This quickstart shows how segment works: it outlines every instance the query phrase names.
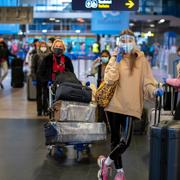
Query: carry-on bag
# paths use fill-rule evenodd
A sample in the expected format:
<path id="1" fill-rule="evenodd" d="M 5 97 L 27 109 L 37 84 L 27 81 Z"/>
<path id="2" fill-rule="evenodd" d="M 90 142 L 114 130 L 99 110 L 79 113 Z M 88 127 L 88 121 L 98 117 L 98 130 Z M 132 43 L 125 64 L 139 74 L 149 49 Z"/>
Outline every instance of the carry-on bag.
<path id="1" fill-rule="evenodd" d="M 72 101 L 81 102 L 89 103 L 92 99 L 92 92 L 91 88 L 87 87 L 88 86 L 83 86 L 80 84 L 66 82 L 59 84 L 59 87 L 57 87 L 55 95 L 55 99 L 58 100 Z"/>
<path id="2" fill-rule="evenodd" d="M 36 86 L 33 86 L 32 81 L 32 77 L 30 76 L 28 76 L 27 81 L 27 98 L 28 100 L 33 101 L 34 100 L 35 101 L 36 100 L 36 96 L 37 92 L 36 91 Z"/>
<path id="3" fill-rule="evenodd" d="M 96 113 L 96 109 L 97 105 L 93 103 L 82 103 L 80 102 L 64 101 L 59 100 L 53 104 L 54 114 L 54 120 L 59 121 L 68 121 L 85 122 L 95 122 L 96 116 L 95 118 Z"/>
<path id="4" fill-rule="evenodd" d="M 156 107 L 154 123 L 154 124 L 150 129 L 150 151 L 149 180 L 179 180 L 180 178 L 180 126 L 180 121 L 166 120 L 164 120 L 160 122 L 161 107 L 157 108 L 157 105 Z M 158 110 L 158 121 L 156 121 L 157 112 Z"/>
<path id="5" fill-rule="evenodd" d="M 11 86 L 14 88 L 20 88 L 24 86 L 24 80 L 23 65 L 23 60 L 19 58 L 15 58 L 15 60 L 14 58 L 11 64 Z"/>

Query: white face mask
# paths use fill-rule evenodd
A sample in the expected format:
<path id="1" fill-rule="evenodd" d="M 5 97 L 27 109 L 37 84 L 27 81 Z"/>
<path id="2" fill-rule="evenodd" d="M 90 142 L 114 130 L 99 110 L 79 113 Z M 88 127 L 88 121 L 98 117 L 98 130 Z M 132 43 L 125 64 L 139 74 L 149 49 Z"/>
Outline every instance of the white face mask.
<path id="1" fill-rule="evenodd" d="M 46 47 L 42 47 L 39 49 L 43 52 L 46 52 L 47 48 Z"/>

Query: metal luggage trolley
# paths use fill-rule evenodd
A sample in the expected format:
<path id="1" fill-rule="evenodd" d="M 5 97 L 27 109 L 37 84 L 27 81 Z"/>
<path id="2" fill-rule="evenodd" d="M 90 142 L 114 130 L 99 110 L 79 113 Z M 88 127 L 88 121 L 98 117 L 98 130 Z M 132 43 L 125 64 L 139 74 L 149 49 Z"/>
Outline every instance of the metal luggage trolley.
<path id="1" fill-rule="evenodd" d="M 49 86 L 49 124 L 55 127 L 59 130 L 57 137 L 56 135 L 56 140 L 48 145 L 49 155 L 53 155 L 54 153 L 54 148 L 58 149 L 59 154 L 60 158 L 64 153 L 63 147 L 71 145 L 74 146 L 74 150 L 76 151 L 76 160 L 80 162 L 80 154 L 83 152 L 87 153 L 87 155 L 90 155 L 91 151 L 91 145 L 93 142 L 106 139 L 106 125 L 103 123 L 99 123 L 95 122 L 95 111 L 92 119 L 91 122 L 85 123 L 88 121 L 84 122 L 80 121 L 74 122 L 70 120 L 68 120 L 62 119 L 61 121 L 57 121 L 54 117 L 55 111 L 53 106 L 55 102 L 54 100 L 55 94 L 52 89 L 53 86 Z M 78 133 L 90 131 L 89 132 L 95 131 L 93 130 L 97 131 L 97 134 L 94 134 L 90 136 L 88 134 L 83 135 L 79 135 Z M 69 136 L 66 133 L 71 131 L 71 128 L 74 134 Z M 64 105 L 65 109 L 67 104 L 69 103 L 64 101 Z M 85 117 L 81 116 L 81 118 L 86 118 L 87 116 Z M 77 111 L 73 113 L 75 114 L 76 113 L 77 115 Z M 72 113 L 71 111 L 71 116 L 73 116 Z M 93 107 L 96 108 L 96 107 L 97 106 Z M 63 107 L 62 105 L 61 108 Z M 83 128 L 85 129 L 80 129 Z"/>

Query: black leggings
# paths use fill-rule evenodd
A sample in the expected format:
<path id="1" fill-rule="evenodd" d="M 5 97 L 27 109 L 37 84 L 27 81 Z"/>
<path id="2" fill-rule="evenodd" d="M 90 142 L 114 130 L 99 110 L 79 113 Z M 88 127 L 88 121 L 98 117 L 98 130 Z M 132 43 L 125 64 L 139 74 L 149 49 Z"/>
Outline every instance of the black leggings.
<path id="1" fill-rule="evenodd" d="M 174 120 L 180 120 L 180 99 L 176 107 L 174 118 Z"/>
<path id="2" fill-rule="evenodd" d="M 111 128 L 111 152 L 109 156 L 113 161 L 114 159 L 115 168 L 117 169 L 121 169 L 122 167 L 122 160 L 121 156 L 125 151 L 129 145 L 131 140 L 132 135 L 133 121 L 133 117 L 120 114 L 117 113 L 107 112 L 110 126 Z"/>
<path id="3" fill-rule="evenodd" d="M 37 88 L 37 112 L 41 113 L 43 112 L 47 112 L 48 106 L 48 92 L 47 83 L 42 83 L 41 81 L 37 81 L 36 90 Z"/>

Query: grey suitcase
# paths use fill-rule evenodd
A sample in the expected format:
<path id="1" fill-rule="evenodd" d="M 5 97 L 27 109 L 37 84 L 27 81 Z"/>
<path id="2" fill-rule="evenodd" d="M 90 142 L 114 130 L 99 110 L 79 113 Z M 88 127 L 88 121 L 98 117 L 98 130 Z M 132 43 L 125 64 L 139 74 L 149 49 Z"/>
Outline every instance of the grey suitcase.
<path id="1" fill-rule="evenodd" d="M 104 140 L 106 139 L 106 127 L 105 123 L 96 123 L 98 122 L 92 123 L 73 122 L 57 122 L 56 124 L 56 128 L 58 132 L 58 134 L 56 137 L 56 143 L 73 143 L 77 142 L 79 143 L 94 142 Z"/>
<path id="2" fill-rule="evenodd" d="M 53 106 L 54 108 L 54 119 L 57 121 L 68 121 L 85 122 L 95 122 L 96 117 L 96 109 L 97 105 L 92 103 L 83 103 L 79 102 L 65 101 L 60 101 L 62 100 L 55 102 Z"/>
<path id="3" fill-rule="evenodd" d="M 164 120 L 160 122 L 160 105 L 159 108 L 158 122 L 156 122 L 157 110 L 157 106 L 156 108 L 154 125 L 151 127 L 150 132 L 150 163 L 149 180 L 179 180 L 180 178 L 180 126 L 180 121 L 168 120 Z"/>
<path id="4" fill-rule="evenodd" d="M 27 81 L 27 98 L 28 100 L 33 101 L 34 100 L 35 102 L 36 98 L 36 88 L 37 87 L 33 86 L 32 81 L 32 77 L 30 76 L 28 76 Z"/>

